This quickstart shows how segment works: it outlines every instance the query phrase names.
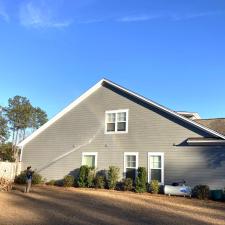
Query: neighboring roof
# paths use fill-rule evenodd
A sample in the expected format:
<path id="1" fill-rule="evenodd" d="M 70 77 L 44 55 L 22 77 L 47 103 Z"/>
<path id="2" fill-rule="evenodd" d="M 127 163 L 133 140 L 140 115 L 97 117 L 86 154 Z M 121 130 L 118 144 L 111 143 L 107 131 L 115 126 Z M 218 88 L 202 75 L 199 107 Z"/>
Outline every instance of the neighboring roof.
<path id="1" fill-rule="evenodd" d="M 177 113 L 187 118 L 192 120 L 197 119 L 201 119 L 200 115 L 196 112 L 191 112 L 177 111 Z"/>
<path id="2" fill-rule="evenodd" d="M 217 132 L 222 134 L 225 135 L 225 118 L 216 118 L 212 119 L 198 119 L 194 121 L 204 126 L 216 131 Z"/>
<path id="3" fill-rule="evenodd" d="M 208 138 L 198 137 L 200 138 L 196 137 L 198 138 L 194 137 L 196 138 L 189 138 L 187 139 L 187 143 L 190 145 L 225 145 L 225 140 L 213 138 Z"/>
<path id="4" fill-rule="evenodd" d="M 146 102 L 146 103 L 155 107 L 163 111 L 192 125 L 198 128 L 215 137 L 225 139 L 225 136 L 213 130 L 203 126 L 202 125 L 191 120 L 181 115 L 176 112 L 165 107 L 159 104 L 140 95 L 133 92 L 106 79 L 102 79 L 96 84 L 88 90 L 82 95 L 69 105 L 60 112 L 46 123 L 34 132 L 24 140 L 20 143 L 18 145 L 19 147 L 23 147 L 25 145 L 34 138 L 51 125 L 75 107 L 85 99 L 97 90 L 105 83 L 125 92 L 126 93 L 131 95 L 138 99 L 138 100 Z"/>

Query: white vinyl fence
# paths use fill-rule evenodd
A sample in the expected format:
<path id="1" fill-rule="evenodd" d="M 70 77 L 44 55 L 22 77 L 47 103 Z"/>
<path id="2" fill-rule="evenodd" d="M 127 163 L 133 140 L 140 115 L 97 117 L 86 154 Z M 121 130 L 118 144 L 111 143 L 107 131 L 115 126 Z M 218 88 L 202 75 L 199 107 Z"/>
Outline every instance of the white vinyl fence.
<path id="1" fill-rule="evenodd" d="M 8 162 L 0 162 L 0 177 L 2 177 L 10 180 L 14 180 L 15 176 L 19 174 L 21 171 L 21 164 L 20 162 L 16 163 Z"/>

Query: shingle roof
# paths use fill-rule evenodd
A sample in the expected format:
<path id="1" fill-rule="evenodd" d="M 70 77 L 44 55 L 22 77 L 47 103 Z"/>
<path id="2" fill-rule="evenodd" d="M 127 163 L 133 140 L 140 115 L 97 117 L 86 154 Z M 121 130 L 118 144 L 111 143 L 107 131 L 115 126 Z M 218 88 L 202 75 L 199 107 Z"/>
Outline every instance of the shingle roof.
<path id="1" fill-rule="evenodd" d="M 223 135 L 225 135 L 225 118 L 215 118 L 211 119 L 201 119 L 193 120 L 196 122 L 217 132 Z"/>

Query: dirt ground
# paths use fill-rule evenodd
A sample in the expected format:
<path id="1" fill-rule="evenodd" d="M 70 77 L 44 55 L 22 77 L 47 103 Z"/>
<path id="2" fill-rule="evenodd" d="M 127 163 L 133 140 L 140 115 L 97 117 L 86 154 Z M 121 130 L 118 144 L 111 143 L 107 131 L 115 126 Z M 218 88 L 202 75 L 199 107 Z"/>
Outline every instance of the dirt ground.
<path id="1" fill-rule="evenodd" d="M 22 191 L 22 186 L 13 191 L 8 193 L 4 192 L 0 192 L 0 225 L 69 225 L 73 224 L 80 225 L 99 225 L 103 224 L 112 225 L 118 224 L 123 225 L 131 224 L 132 225 L 171 225 L 180 224 L 184 225 L 225 224 L 225 203 L 209 201 L 201 201 L 194 199 L 188 199 L 180 197 L 170 197 L 162 195 L 140 194 L 103 190 L 88 189 L 68 188 L 42 186 L 33 188 L 31 193 L 25 195 Z"/>

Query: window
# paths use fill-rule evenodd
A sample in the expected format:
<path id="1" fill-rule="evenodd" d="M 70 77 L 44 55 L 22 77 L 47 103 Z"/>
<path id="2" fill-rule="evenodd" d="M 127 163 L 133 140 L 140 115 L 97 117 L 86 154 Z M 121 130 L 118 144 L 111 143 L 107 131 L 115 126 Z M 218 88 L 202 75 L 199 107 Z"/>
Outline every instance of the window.
<path id="1" fill-rule="evenodd" d="M 152 180 L 158 180 L 162 185 L 164 182 L 164 153 L 156 152 L 149 152 L 148 155 L 148 177 L 149 183 Z"/>
<path id="2" fill-rule="evenodd" d="M 96 168 L 97 166 L 97 152 L 83 152 L 82 155 L 82 165 L 87 165 L 89 167 Z"/>
<path id="3" fill-rule="evenodd" d="M 128 110 L 114 110 L 112 111 L 106 111 L 105 116 L 105 133 L 127 133 L 128 131 Z"/>
<path id="4" fill-rule="evenodd" d="M 125 152 L 124 155 L 124 177 L 126 178 L 130 178 L 134 180 L 135 180 L 138 167 L 138 153 L 136 152 Z"/>

